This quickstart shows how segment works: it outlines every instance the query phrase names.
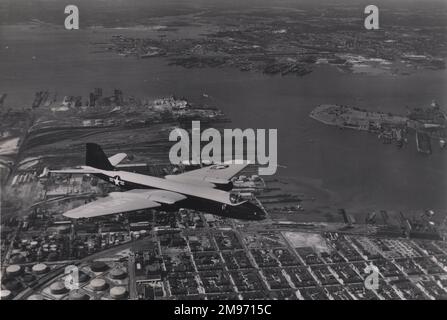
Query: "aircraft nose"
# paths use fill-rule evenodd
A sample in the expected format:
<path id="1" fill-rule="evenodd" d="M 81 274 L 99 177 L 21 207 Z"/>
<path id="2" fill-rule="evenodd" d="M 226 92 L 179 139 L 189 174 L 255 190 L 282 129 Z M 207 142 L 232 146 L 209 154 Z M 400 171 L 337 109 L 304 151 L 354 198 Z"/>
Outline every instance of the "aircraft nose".
<path id="1" fill-rule="evenodd" d="M 260 210 L 256 213 L 259 220 L 264 220 L 266 217 L 266 213 L 262 210 Z"/>
<path id="2" fill-rule="evenodd" d="M 262 220 L 266 218 L 266 213 L 260 208 L 254 204 L 250 203 L 250 204 L 252 215 L 256 220 Z"/>

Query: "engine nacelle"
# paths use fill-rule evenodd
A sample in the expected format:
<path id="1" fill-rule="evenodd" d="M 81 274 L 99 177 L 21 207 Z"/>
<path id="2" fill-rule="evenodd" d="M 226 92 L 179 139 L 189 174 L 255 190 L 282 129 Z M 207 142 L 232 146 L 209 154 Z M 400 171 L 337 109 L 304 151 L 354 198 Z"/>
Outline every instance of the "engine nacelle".
<path id="1" fill-rule="evenodd" d="M 232 181 L 227 180 L 225 179 L 209 178 L 205 178 L 205 181 L 209 182 L 215 185 L 216 189 L 224 191 L 228 191 L 232 190 L 234 186 Z"/>

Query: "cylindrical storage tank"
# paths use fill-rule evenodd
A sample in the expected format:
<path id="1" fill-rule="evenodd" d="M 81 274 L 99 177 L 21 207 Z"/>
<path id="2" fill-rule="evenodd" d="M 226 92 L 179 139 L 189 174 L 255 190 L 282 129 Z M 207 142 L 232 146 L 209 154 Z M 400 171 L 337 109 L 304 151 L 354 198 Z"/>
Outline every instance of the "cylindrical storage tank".
<path id="1" fill-rule="evenodd" d="M 6 268 L 6 273 L 11 276 L 16 276 L 20 274 L 22 270 L 21 266 L 17 265 L 11 265 Z"/>
<path id="2" fill-rule="evenodd" d="M 35 264 L 32 268 L 32 272 L 36 273 L 37 274 L 43 274 L 47 272 L 48 270 L 48 266 L 46 264 L 40 263 L 39 264 Z"/>
<path id="3" fill-rule="evenodd" d="M 14 264 L 14 265 L 17 264 L 25 263 L 26 261 L 26 260 L 25 256 L 21 253 L 16 253 L 18 254 L 11 255 L 10 262 Z"/>
<path id="4" fill-rule="evenodd" d="M 40 294 L 34 294 L 30 296 L 26 299 L 29 300 L 44 300 L 44 297 Z"/>
<path id="5" fill-rule="evenodd" d="M 94 272 L 102 272 L 108 269 L 108 267 L 104 262 L 100 261 L 94 261 L 91 266 L 91 270 Z"/>
<path id="6" fill-rule="evenodd" d="M 8 290 L 13 291 L 18 291 L 24 288 L 21 283 L 17 279 L 11 278 L 6 280 L 3 280 L 2 283 L 3 287 Z"/>
<path id="7" fill-rule="evenodd" d="M 88 300 L 91 298 L 88 295 L 79 290 L 74 290 L 70 292 L 68 300 Z"/>
<path id="8" fill-rule="evenodd" d="M 81 283 L 88 282 L 86 281 L 90 280 L 90 278 L 85 272 L 80 271 L 78 275 L 78 281 Z"/>
<path id="9" fill-rule="evenodd" d="M 12 294 L 10 290 L 1 290 L 0 293 L 0 300 L 8 300 L 12 298 Z"/>
<path id="10" fill-rule="evenodd" d="M 93 279 L 90 283 L 91 288 L 95 291 L 102 291 L 106 289 L 107 285 L 106 281 L 103 279 Z"/>
<path id="11" fill-rule="evenodd" d="M 54 282 L 56 283 L 51 284 L 50 289 L 52 294 L 63 294 L 67 292 L 68 290 L 65 286 L 64 282 L 60 281 Z"/>
<path id="12" fill-rule="evenodd" d="M 110 289 L 110 294 L 111 298 L 116 299 L 122 299 L 126 298 L 127 294 L 127 291 L 125 287 L 121 286 L 117 286 Z"/>
<path id="13" fill-rule="evenodd" d="M 122 279 L 126 277 L 127 275 L 124 269 L 116 268 L 112 270 L 111 269 L 110 274 L 111 278 L 116 279 Z"/>
<path id="14" fill-rule="evenodd" d="M 23 276 L 22 279 L 25 283 L 29 284 L 37 279 L 36 278 L 34 275 L 30 274 L 27 274 Z"/>

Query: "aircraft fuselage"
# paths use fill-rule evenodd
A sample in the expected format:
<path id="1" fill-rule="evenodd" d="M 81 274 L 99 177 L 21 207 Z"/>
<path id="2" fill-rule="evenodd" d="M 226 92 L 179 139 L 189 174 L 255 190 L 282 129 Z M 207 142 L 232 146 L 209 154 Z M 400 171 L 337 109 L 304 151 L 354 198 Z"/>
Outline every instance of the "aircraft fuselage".
<path id="1" fill-rule="evenodd" d="M 196 210 L 214 214 L 219 216 L 247 220 L 260 220 L 265 219 L 265 213 L 262 209 L 247 201 L 243 201 L 234 203 L 231 199 L 229 192 L 224 191 L 212 188 L 209 183 L 203 182 L 202 186 L 200 181 L 183 182 L 145 175 L 124 171 L 111 171 L 95 169 L 96 173 L 94 175 L 103 180 L 113 184 L 125 190 L 140 189 L 158 189 L 176 192 L 187 196 L 187 199 L 178 202 L 170 206 L 174 208 L 184 208 Z"/>

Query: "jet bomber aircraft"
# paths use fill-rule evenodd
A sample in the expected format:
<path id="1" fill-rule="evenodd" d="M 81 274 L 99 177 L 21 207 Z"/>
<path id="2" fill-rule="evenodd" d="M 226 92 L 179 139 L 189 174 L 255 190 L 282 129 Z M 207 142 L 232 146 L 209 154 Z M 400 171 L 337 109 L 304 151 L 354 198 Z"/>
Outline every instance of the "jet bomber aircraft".
<path id="1" fill-rule="evenodd" d="M 120 187 L 121 192 L 111 192 L 106 196 L 66 212 L 62 215 L 74 219 L 94 217 L 146 209 L 156 209 L 170 211 L 184 208 L 196 210 L 221 216 L 245 220 L 260 220 L 265 219 L 265 210 L 248 201 L 240 201 L 236 195 L 230 192 L 233 186 L 230 179 L 248 165 L 246 164 L 215 164 L 176 175 L 168 175 L 162 178 L 124 171 L 121 171 L 115 166 L 128 156 L 122 152 L 108 158 L 99 145 L 92 143 L 86 143 L 86 164 L 78 169 L 56 170 L 50 170 L 49 173 L 76 174 L 90 174 Z"/>

